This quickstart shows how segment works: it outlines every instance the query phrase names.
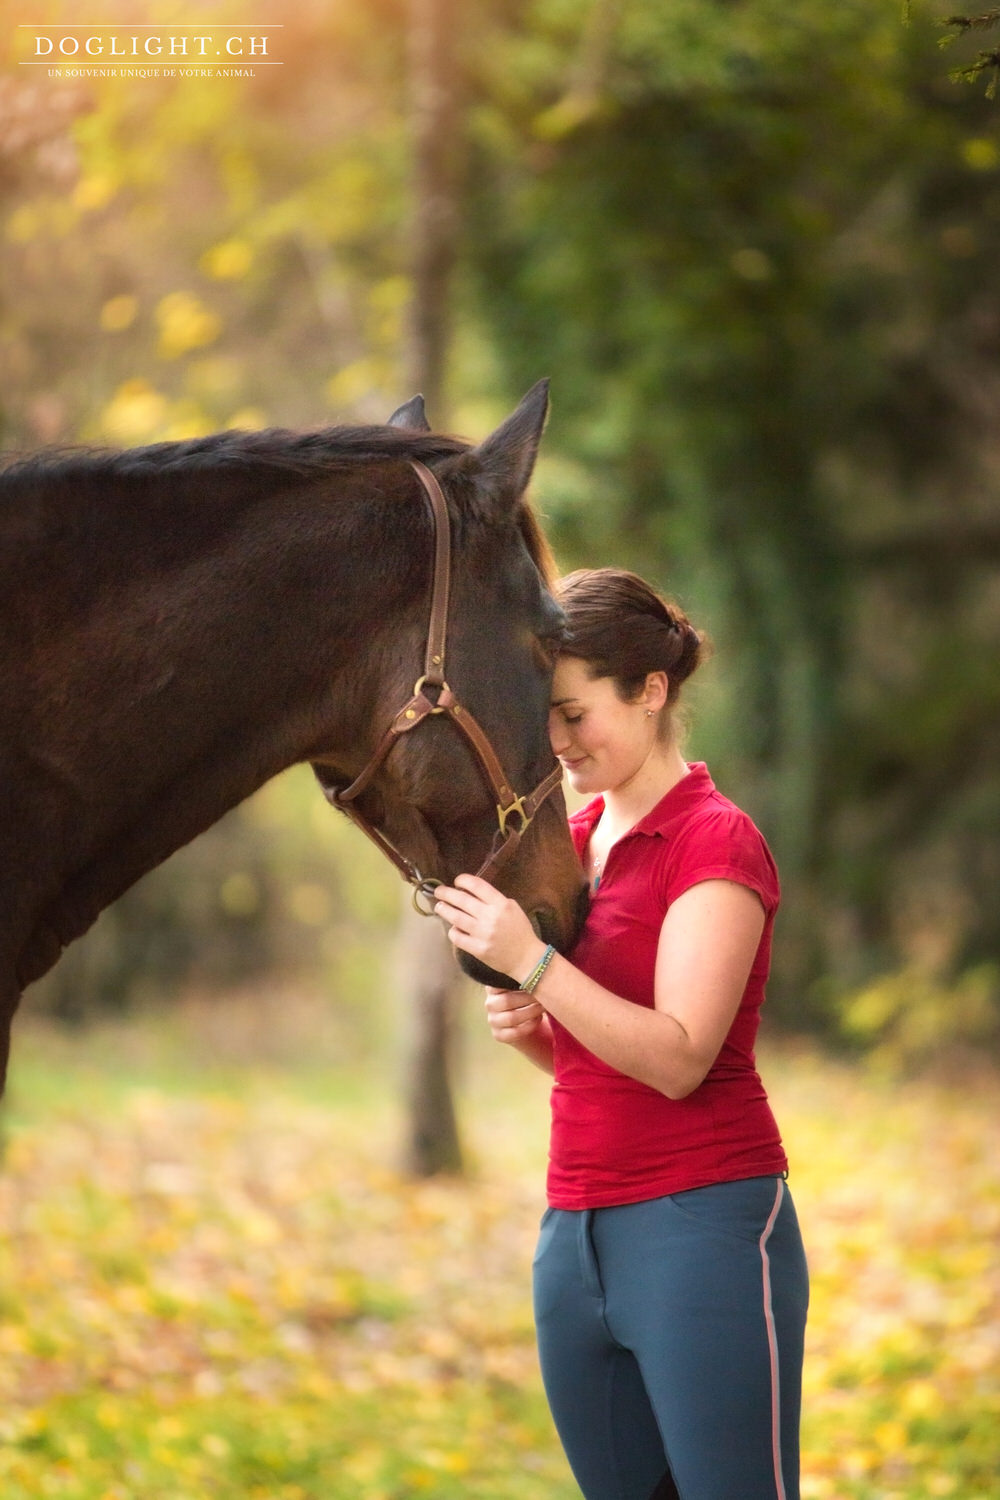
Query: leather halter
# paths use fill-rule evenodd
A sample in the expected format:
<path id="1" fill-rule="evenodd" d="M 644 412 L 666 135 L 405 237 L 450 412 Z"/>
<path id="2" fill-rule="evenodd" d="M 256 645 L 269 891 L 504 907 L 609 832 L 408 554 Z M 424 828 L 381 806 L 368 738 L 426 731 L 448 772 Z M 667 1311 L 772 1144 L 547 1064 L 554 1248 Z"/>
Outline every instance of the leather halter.
<path id="1" fill-rule="evenodd" d="M 451 532 L 446 500 L 433 473 L 419 461 L 411 463 L 431 506 L 435 532 L 435 549 L 430 618 L 423 673 L 416 682 L 411 699 L 397 712 L 361 773 L 345 789 L 324 788 L 328 800 L 348 816 L 376 844 L 414 888 L 414 906 L 423 915 L 434 914 L 419 904 L 421 896 L 430 901 L 438 879 L 425 876 L 352 803 L 369 785 L 400 738 L 434 715 L 445 715 L 465 736 L 495 797 L 498 828 L 489 855 L 476 873 L 489 881 L 515 851 L 540 806 L 561 781 L 562 771 L 558 763 L 529 795 L 516 796 L 489 739 L 471 713 L 459 701 L 444 679 L 451 569 Z"/>

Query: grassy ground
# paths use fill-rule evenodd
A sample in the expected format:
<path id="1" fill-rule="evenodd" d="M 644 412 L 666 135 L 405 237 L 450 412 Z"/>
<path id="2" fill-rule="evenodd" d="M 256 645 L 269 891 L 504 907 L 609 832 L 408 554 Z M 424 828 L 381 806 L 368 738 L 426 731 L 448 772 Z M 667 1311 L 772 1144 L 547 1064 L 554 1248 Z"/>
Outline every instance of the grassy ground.
<path id="1" fill-rule="evenodd" d="M 4 1500 L 400 1500 L 419 1495 L 497 1500 L 569 1500 L 576 1492 L 551 1430 L 536 1368 L 528 1297 L 529 1267 L 542 1192 L 546 1099 L 545 1080 L 496 1047 L 475 1039 L 465 1060 L 463 1116 L 474 1170 L 470 1182 L 406 1183 L 393 1170 L 401 1130 L 390 1067 L 372 1062 L 339 1068 L 308 1042 L 325 1028 L 321 1012 L 281 1002 L 269 1013 L 192 1006 L 163 1021 L 104 1027 L 78 1040 L 24 1023 L 17 1034 L 0 1182 L 0 1493 Z M 804 1427 L 804 1500 L 989 1500 L 1000 1495 L 1000 1160 L 995 1077 L 960 1085 L 890 1085 L 799 1050 L 767 1050 L 761 1060 L 793 1161 L 792 1185 L 808 1242 L 813 1284 Z"/>

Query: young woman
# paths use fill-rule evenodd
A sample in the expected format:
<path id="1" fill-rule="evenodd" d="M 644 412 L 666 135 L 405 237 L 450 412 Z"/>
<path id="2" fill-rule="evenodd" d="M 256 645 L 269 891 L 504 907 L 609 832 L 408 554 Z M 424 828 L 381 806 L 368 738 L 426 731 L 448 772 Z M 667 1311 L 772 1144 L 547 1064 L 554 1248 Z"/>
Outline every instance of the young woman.
<path id="1" fill-rule="evenodd" d="M 776 870 L 764 840 L 749 818 L 716 790 L 705 766 L 683 761 L 674 717 L 680 686 L 699 663 L 703 639 L 683 614 L 632 573 L 603 569 L 572 574 L 559 587 L 569 629 L 555 673 L 550 733 L 572 788 L 595 796 L 570 823 L 593 890 L 589 917 L 570 956 L 545 948 L 518 905 L 473 875 L 436 894 L 452 942 L 520 981 L 519 991 L 487 991 L 486 1009 L 493 1035 L 554 1075 L 548 1200 L 535 1261 L 535 1311 L 545 1389 L 570 1463 L 586 1500 L 798 1500 L 798 1426 L 808 1279 L 781 1141 L 753 1060 L 779 892 Z"/>

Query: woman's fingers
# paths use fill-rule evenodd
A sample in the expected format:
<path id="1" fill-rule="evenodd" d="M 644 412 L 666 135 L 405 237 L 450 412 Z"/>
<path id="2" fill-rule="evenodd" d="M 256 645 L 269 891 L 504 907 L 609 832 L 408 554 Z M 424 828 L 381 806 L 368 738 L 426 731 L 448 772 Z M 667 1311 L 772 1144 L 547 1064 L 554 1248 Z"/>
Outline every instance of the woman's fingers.
<path id="1" fill-rule="evenodd" d="M 438 898 L 435 902 L 434 911 L 436 916 L 451 925 L 468 921 L 469 915 L 464 910 Z"/>
<path id="2" fill-rule="evenodd" d="M 488 1022 L 493 1039 L 501 1043 L 520 1044 L 533 1034 L 541 1022 L 544 1012 L 542 1005 L 524 992 L 489 987 L 486 992 L 485 1007 Z"/>
<path id="3" fill-rule="evenodd" d="M 504 1024 L 491 1020 L 489 1023 L 491 1036 L 496 1040 L 502 1042 L 520 1041 L 533 1034 L 541 1023 L 541 1016 L 534 1016 L 524 1021 L 511 1024 Z"/>
<path id="4" fill-rule="evenodd" d="M 479 877 L 462 874 L 457 876 L 455 886 L 438 886 L 435 891 L 434 913 L 447 924 L 449 938 L 453 945 L 485 960 L 502 972 L 518 974 L 521 968 L 530 969 L 529 959 L 537 941 L 526 916 L 516 902 L 505 896 Z"/>
<path id="5" fill-rule="evenodd" d="M 487 903 L 494 901 L 502 902 L 506 899 L 501 892 L 480 877 L 472 874 L 464 873 L 456 876 L 456 887 L 471 894 L 476 900 Z"/>
<path id="6" fill-rule="evenodd" d="M 466 894 L 454 888 L 438 887 L 435 893 L 435 914 L 446 922 L 452 928 L 470 937 L 474 935 L 482 940 L 488 940 L 495 930 L 498 910 L 497 906 L 488 906 L 472 894 Z"/>
<path id="7" fill-rule="evenodd" d="M 502 905 L 507 899 L 502 893 L 478 876 L 463 873 L 455 877 L 455 885 L 451 887 L 444 885 L 437 886 L 434 894 L 436 900 L 443 900 L 448 904 L 471 913 L 485 906 Z"/>
<path id="8" fill-rule="evenodd" d="M 437 913 L 444 916 L 445 911 L 473 915 L 475 908 L 473 901 L 457 889 L 443 886 L 439 886 L 435 889 L 434 898 L 436 908 L 442 909 Z"/>
<path id="9" fill-rule="evenodd" d="M 524 997 L 523 1003 L 512 1003 L 519 992 L 497 992 L 488 996 L 485 1005 L 491 1024 L 508 1025 L 517 1025 L 540 1018 L 543 1013 L 543 1009 L 539 1002 Z"/>

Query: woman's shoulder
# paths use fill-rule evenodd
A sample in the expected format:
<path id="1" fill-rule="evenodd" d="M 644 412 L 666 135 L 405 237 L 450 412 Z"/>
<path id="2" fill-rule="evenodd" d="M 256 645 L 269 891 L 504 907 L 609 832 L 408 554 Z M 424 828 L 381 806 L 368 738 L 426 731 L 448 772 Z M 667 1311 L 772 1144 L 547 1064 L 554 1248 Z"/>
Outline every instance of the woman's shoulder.
<path id="1" fill-rule="evenodd" d="M 711 878 L 728 879 L 749 885 L 760 893 L 766 907 L 777 906 L 780 894 L 778 872 L 766 839 L 749 814 L 713 787 L 712 793 L 697 804 L 676 830 L 667 850 L 664 871 L 671 900 L 692 884 Z"/>
<path id="2" fill-rule="evenodd" d="M 713 833 L 753 837 L 763 840 L 763 836 L 750 814 L 713 786 L 709 794 L 694 808 L 685 824 L 685 831 L 696 836 Z"/>

